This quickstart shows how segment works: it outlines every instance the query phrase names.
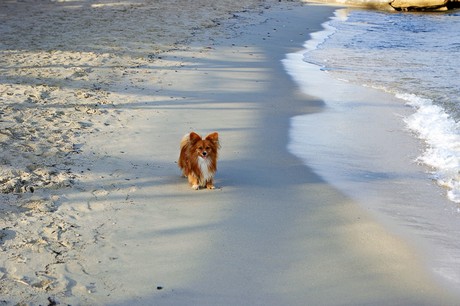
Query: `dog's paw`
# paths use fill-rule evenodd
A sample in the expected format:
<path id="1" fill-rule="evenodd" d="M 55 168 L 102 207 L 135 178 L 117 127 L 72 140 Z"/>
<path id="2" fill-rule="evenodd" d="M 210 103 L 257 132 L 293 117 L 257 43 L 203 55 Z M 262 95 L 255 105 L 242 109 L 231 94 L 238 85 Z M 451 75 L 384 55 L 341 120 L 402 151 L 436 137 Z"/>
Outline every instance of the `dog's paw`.
<path id="1" fill-rule="evenodd" d="M 198 184 L 194 184 L 193 186 L 192 184 L 192 189 L 197 190 L 199 189 L 199 185 Z"/>
<path id="2" fill-rule="evenodd" d="M 215 189 L 215 186 L 213 185 L 207 185 L 206 188 L 211 190 Z"/>

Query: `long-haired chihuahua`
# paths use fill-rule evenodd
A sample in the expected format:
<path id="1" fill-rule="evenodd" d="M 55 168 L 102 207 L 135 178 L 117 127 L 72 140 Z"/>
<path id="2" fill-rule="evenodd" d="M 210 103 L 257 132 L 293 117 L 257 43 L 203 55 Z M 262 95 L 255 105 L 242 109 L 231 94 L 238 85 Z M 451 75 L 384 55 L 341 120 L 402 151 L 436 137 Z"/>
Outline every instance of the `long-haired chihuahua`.
<path id="1" fill-rule="evenodd" d="M 212 133 L 203 138 L 195 132 L 191 132 L 183 137 L 180 146 L 180 154 L 178 162 L 178 166 L 182 170 L 183 174 L 187 178 L 193 189 L 197 190 L 201 187 L 205 187 L 208 189 L 214 189 L 213 179 L 217 169 L 218 150 L 221 149 L 217 132 Z"/>

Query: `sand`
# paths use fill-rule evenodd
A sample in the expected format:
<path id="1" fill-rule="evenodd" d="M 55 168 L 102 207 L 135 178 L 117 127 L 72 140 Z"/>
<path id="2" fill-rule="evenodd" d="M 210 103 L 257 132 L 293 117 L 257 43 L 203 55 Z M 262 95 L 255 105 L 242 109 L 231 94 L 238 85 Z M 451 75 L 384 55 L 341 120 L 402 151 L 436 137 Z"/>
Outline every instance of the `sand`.
<path id="1" fill-rule="evenodd" d="M 451 294 L 433 279 L 415 250 L 399 237 L 387 230 L 355 202 L 319 177 L 287 150 L 290 117 L 321 110 L 323 102 L 301 92 L 283 69 L 281 62 L 286 53 L 298 51 L 304 41 L 332 14 L 334 7 L 304 6 L 294 2 L 263 1 L 202 1 L 63 2 L 8 1 L 0 3 L 0 70 L 1 203 L 0 210 L 0 304 L 57 305 L 318 305 L 459 304 Z M 182 135 L 192 130 L 204 134 L 214 131 L 220 132 L 222 148 L 215 190 L 192 190 L 177 168 L 178 147 Z"/>

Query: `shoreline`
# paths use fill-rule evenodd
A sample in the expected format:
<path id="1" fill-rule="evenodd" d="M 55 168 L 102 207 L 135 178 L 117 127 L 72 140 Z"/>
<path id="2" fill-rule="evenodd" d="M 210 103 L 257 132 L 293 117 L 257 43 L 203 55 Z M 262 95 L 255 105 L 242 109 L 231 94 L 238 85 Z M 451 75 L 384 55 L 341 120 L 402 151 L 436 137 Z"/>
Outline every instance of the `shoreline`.
<path id="1" fill-rule="evenodd" d="M 300 7 L 294 4 L 274 5 L 270 8 L 238 13 L 232 18 L 220 21 L 229 31 L 216 38 L 202 34 L 194 43 L 172 46 L 168 52 L 146 54 L 144 50 L 122 57 L 108 53 L 105 64 L 110 63 L 108 70 L 85 66 L 85 57 L 79 67 L 56 76 L 56 82 L 66 82 L 65 95 L 59 95 L 61 88 L 38 94 L 37 98 L 66 102 L 74 109 L 71 87 L 76 80 L 65 80 L 69 73 L 85 85 L 78 99 L 89 99 L 88 106 L 98 102 L 104 116 L 93 118 L 90 110 L 75 119 L 80 135 L 70 149 L 73 162 L 70 166 L 77 179 L 70 189 L 37 189 L 31 200 L 11 210 L 2 212 L 1 296 L 12 304 L 21 302 L 84 304 L 139 305 L 150 303 L 162 305 L 216 304 L 287 305 L 322 304 L 406 304 L 429 305 L 442 302 L 453 305 L 455 300 L 432 280 L 415 252 L 402 240 L 390 234 L 355 202 L 326 182 L 287 151 L 290 118 L 296 115 L 321 111 L 325 103 L 300 92 L 284 71 L 280 61 L 288 53 L 299 50 L 311 32 L 317 31 L 335 8 L 319 6 Z M 215 191 L 193 191 L 181 177 L 176 162 L 180 137 L 189 130 L 205 133 L 217 130 L 223 140 Z M 55 55 L 57 60 L 69 61 L 65 53 Z M 102 88 L 92 87 L 96 79 Z M 220 32 L 212 27 L 206 33 Z M 24 95 L 18 92 L 7 96 Z"/>
<path id="2" fill-rule="evenodd" d="M 417 158 L 424 149 L 423 144 L 406 126 L 406 120 L 417 111 L 413 108 L 408 106 L 405 101 L 390 93 L 337 79 L 325 72 L 320 67 L 303 61 L 304 53 L 316 44 L 321 43 L 318 38 L 330 35 L 330 29 L 315 34 L 315 39 L 306 43 L 304 51 L 289 54 L 283 62 L 287 70 L 302 90 L 322 99 L 326 105 L 325 111 L 317 114 L 296 116 L 292 120 L 292 126 L 290 150 L 312 168 L 320 176 L 359 203 L 391 231 L 398 236 L 402 237 L 422 254 L 429 269 L 438 280 L 454 292 L 460 283 L 460 270 L 456 268 L 456 259 L 460 251 L 456 245 L 456 233 L 460 232 L 455 204 L 444 195 L 442 189 L 429 178 L 427 166 L 415 162 Z"/>

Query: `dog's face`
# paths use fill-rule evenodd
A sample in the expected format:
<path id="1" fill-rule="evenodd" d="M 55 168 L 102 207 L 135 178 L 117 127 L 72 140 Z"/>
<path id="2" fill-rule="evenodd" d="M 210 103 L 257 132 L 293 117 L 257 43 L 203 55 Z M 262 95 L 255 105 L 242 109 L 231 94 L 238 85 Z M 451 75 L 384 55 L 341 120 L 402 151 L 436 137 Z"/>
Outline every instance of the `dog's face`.
<path id="1" fill-rule="evenodd" d="M 203 140 L 198 134 L 190 133 L 190 138 L 192 145 L 192 152 L 193 152 L 203 159 L 217 157 L 217 151 L 219 147 L 218 137 L 218 133 L 213 133 L 209 135 Z"/>

